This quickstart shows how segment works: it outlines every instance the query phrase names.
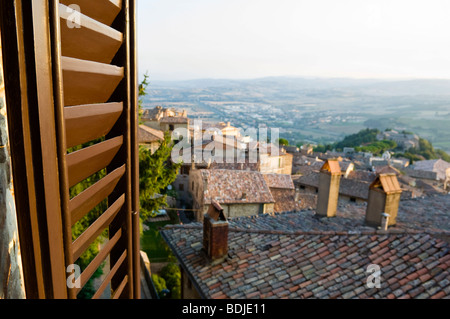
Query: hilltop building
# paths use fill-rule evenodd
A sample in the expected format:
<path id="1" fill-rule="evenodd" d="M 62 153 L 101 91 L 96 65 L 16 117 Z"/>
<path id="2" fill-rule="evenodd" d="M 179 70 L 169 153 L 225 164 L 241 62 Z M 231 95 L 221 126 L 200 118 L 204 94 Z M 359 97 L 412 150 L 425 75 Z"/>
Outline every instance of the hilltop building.
<path id="1" fill-rule="evenodd" d="M 173 108 L 165 108 L 158 106 L 152 109 L 147 109 L 143 111 L 142 115 L 142 119 L 144 122 L 144 124 L 154 129 L 159 130 L 164 132 L 169 131 L 173 131 L 178 128 L 189 129 L 189 120 L 187 116 L 187 112 L 184 110 L 180 112 Z"/>
<path id="2" fill-rule="evenodd" d="M 273 197 L 275 202 L 274 207 L 274 212 L 277 213 L 300 210 L 300 199 L 295 189 L 295 187 L 291 177 L 291 175 L 283 174 L 273 174 L 264 174 L 263 176 L 268 186 Z"/>
<path id="3" fill-rule="evenodd" d="M 415 134 L 399 132 L 394 130 L 390 130 L 388 131 L 384 131 L 377 135 L 377 139 L 380 140 L 391 140 L 396 142 L 398 146 L 404 150 L 407 150 L 411 148 L 418 148 L 419 146 L 419 137 Z"/>
<path id="4" fill-rule="evenodd" d="M 151 128 L 145 125 L 139 125 L 138 132 L 139 145 L 140 145 L 150 150 L 152 154 L 159 148 L 160 144 L 164 139 L 164 132 L 162 131 Z"/>
<path id="5" fill-rule="evenodd" d="M 409 176 L 423 179 L 438 180 L 445 181 L 446 177 L 446 172 L 450 167 L 450 163 L 447 162 L 441 159 L 435 160 L 426 160 L 417 162 L 406 170 L 406 172 Z"/>
<path id="6" fill-rule="evenodd" d="M 227 218 L 241 216 L 248 216 L 262 214 L 273 213 L 275 201 L 265 180 L 261 173 L 252 171 L 232 170 L 227 170 L 219 169 L 215 170 L 205 169 L 197 169 L 189 171 L 189 180 L 190 190 L 193 200 L 193 207 L 196 211 L 196 221 L 202 221 L 204 216 L 207 212 L 212 201 L 215 201 L 223 207 L 224 213 Z"/>

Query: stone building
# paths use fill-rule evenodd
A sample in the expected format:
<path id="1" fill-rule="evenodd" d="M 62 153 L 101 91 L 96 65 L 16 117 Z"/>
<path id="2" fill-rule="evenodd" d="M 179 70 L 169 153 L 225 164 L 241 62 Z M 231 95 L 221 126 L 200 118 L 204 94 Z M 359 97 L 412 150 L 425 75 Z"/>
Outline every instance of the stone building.
<path id="1" fill-rule="evenodd" d="M 189 173 L 189 190 L 193 199 L 193 209 L 196 210 L 195 216 L 198 221 L 202 220 L 213 200 L 221 205 L 226 217 L 248 216 L 271 213 L 273 212 L 275 201 L 265 180 L 261 173 L 252 171 L 230 170 L 191 169 Z"/>
<path id="2" fill-rule="evenodd" d="M 398 146 L 404 150 L 415 147 L 416 149 L 419 145 L 419 137 L 415 134 L 408 133 L 395 131 L 396 130 L 391 130 L 389 131 L 384 131 L 377 135 L 377 139 L 380 140 L 391 140 L 396 142 Z"/>
<path id="3" fill-rule="evenodd" d="M 169 131 L 173 131 L 179 128 L 189 129 L 189 120 L 187 116 L 187 112 L 184 110 L 180 112 L 173 108 L 165 108 L 158 106 L 153 109 L 148 110 L 144 110 L 142 114 L 142 119 L 144 124 L 154 129 L 163 131 L 164 132 Z"/>
<path id="4" fill-rule="evenodd" d="M 450 163 L 447 162 L 441 159 L 435 160 L 429 160 L 419 161 L 410 166 L 406 171 L 407 174 L 412 177 L 424 179 L 437 180 L 445 181 L 446 177 L 446 170 L 450 168 Z"/>
<path id="5" fill-rule="evenodd" d="M 139 141 L 139 145 L 140 145 L 150 150 L 152 154 L 159 148 L 160 144 L 164 139 L 164 132 L 162 131 L 151 128 L 145 125 L 139 125 L 138 134 Z"/>
<path id="6" fill-rule="evenodd" d="M 296 211 L 300 209 L 299 200 L 294 184 L 292 180 L 291 175 L 285 174 L 264 174 L 263 176 L 266 182 L 275 201 L 274 210 L 275 213 L 285 212 L 292 211 Z"/>
<path id="7" fill-rule="evenodd" d="M 293 160 L 293 155 L 288 153 L 282 148 L 280 148 L 270 143 L 268 146 L 264 148 L 260 147 L 259 150 L 258 156 L 260 163 L 260 172 L 264 174 L 272 173 L 279 174 L 292 174 Z"/>

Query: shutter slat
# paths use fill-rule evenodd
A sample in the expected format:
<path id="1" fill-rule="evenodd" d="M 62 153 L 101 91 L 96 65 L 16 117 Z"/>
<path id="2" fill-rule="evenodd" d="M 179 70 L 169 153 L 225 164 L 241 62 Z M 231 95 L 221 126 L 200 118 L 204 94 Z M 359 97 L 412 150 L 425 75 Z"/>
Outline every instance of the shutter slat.
<path id="1" fill-rule="evenodd" d="M 106 244 L 81 274 L 81 287 L 85 285 L 106 258 L 122 236 L 122 229 L 119 229 L 114 235 Z M 76 288 L 76 294 L 78 294 L 82 288 Z"/>
<path id="2" fill-rule="evenodd" d="M 125 164 L 123 166 L 117 169 L 112 172 L 95 184 L 87 189 L 77 196 L 70 200 L 69 204 L 69 208 L 71 215 L 71 227 L 82 218 L 90 211 L 108 196 L 109 196 L 116 186 L 118 182 L 125 172 Z"/>
<path id="3" fill-rule="evenodd" d="M 119 286 L 114 293 L 114 296 L 113 294 L 112 299 L 119 299 L 121 295 L 124 290 L 125 287 L 128 282 L 128 275 L 125 275 L 124 279 L 122 281 Z"/>
<path id="4" fill-rule="evenodd" d="M 62 55 L 69 57 L 105 63 L 110 63 L 116 54 L 123 42 L 123 34 L 116 30 L 83 14 L 80 15 L 80 19 L 76 22 L 80 25 L 73 25 L 75 22 L 72 17 L 73 15 L 71 9 L 64 5 L 60 4 L 61 45 Z"/>
<path id="5" fill-rule="evenodd" d="M 69 106 L 87 104 L 106 103 L 124 76 L 124 68 L 112 65 L 73 58 L 67 57 L 62 57 L 63 82 L 64 90 L 64 100 L 65 106 Z"/>
<path id="6" fill-rule="evenodd" d="M 125 250 L 121 255 L 115 264 L 111 269 L 109 273 L 104 280 L 97 291 L 92 298 L 93 299 L 98 299 L 102 294 L 118 270 L 121 265 L 122 265 L 124 261 L 127 256 L 127 251 Z"/>
<path id="7" fill-rule="evenodd" d="M 67 146 L 68 148 L 82 144 L 104 136 L 109 132 L 123 111 L 123 102 L 117 103 L 96 104 L 67 107 L 64 110 L 65 123 L 66 127 Z"/>
<path id="8" fill-rule="evenodd" d="M 69 6 L 73 4 L 78 5 L 82 13 L 98 21 L 107 25 L 111 25 L 117 16 L 120 11 L 122 7 L 122 0 L 64 0 L 60 0 L 60 3 Z"/>
<path id="9" fill-rule="evenodd" d="M 74 260 L 77 260 L 82 254 L 89 246 L 109 225 L 115 217 L 123 205 L 125 201 L 125 195 L 123 195 L 112 205 L 81 235 L 73 242 L 73 250 Z"/>
<path id="10" fill-rule="evenodd" d="M 123 143 L 123 136 L 119 136 L 86 148 L 80 150 L 67 155 L 67 162 L 69 183 L 69 187 L 71 187 L 82 181 L 93 174 L 107 167 L 119 150 Z"/>

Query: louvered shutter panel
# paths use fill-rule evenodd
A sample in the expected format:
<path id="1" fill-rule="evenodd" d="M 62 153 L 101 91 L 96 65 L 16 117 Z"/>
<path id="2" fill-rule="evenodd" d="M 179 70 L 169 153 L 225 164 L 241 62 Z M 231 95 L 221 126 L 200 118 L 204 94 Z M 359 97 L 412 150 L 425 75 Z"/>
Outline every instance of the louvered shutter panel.
<path id="1" fill-rule="evenodd" d="M 19 205 L 19 226 L 21 242 L 31 244 L 31 240 L 38 238 L 32 250 L 24 249 L 24 267 L 28 269 L 39 268 L 35 273 L 36 278 L 29 279 L 27 293 L 34 297 L 75 298 L 97 269 L 109 257 L 109 268 L 94 298 L 99 298 L 109 286 L 111 298 L 139 298 L 139 226 L 137 130 L 137 92 L 135 38 L 135 0 L 35 0 L 31 2 L 22 0 L 14 3 L 2 3 L 2 26 L 8 39 L 17 42 L 18 58 L 7 52 L 8 58 L 16 63 L 21 77 L 11 74 L 10 87 L 22 92 L 20 100 L 10 103 L 22 109 L 22 113 L 10 116 L 12 125 L 22 128 L 21 143 L 12 143 L 16 156 L 17 167 L 35 175 L 15 170 L 18 185 L 28 185 L 28 192 L 16 198 L 30 201 L 28 205 Z M 66 283 L 68 266 L 74 263 L 106 228 L 109 232 L 109 240 L 104 243 L 99 253 L 81 274 L 81 287 L 70 288 Z M 94 208 L 106 200 L 108 209 L 77 238 L 72 241 L 72 227 Z M 105 171 L 104 177 L 71 199 L 70 188 L 100 171 Z M 11 30 L 10 18 L 15 20 L 14 33 Z M 92 141 L 97 142 L 85 148 L 79 146 Z M 72 10 L 74 4 L 80 8 L 80 14 Z M 79 150 L 68 153 L 69 149 L 76 146 Z"/>
<path id="2" fill-rule="evenodd" d="M 136 71 L 131 70 L 134 47 L 131 46 L 130 35 L 133 31 L 130 22 L 130 1 L 110 0 L 61 0 L 58 8 L 60 21 L 62 89 L 66 147 L 70 148 L 103 137 L 104 141 L 66 155 L 67 177 L 66 193 L 61 196 L 69 196 L 68 189 L 106 167 L 107 175 L 99 181 L 68 202 L 67 230 L 103 200 L 108 197 L 108 209 L 78 238 L 73 242 L 67 251 L 66 263 L 75 262 L 105 228 L 109 228 L 110 238 L 96 257 L 81 275 L 81 282 L 83 286 L 109 254 L 110 258 L 110 270 L 94 297 L 99 298 L 110 282 L 112 289 L 112 299 L 122 296 L 133 297 L 133 276 L 132 165 L 135 139 L 131 136 L 136 120 L 136 108 L 130 91 L 136 89 L 132 76 Z M 70 21 L 74 13 L 68 6 L 79 5 L 81 13 L 74 22 L 80 22 L 80 27 L 73 27 L 74 21 Z M 74 298 L 80 289 L 69 289 L 69 297 Z"/>

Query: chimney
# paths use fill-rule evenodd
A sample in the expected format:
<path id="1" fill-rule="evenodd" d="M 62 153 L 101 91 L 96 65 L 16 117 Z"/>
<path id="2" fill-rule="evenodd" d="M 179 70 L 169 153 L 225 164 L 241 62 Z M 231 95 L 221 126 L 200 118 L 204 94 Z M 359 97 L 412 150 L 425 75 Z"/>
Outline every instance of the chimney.
<path id="1" fill-rule="evenodd" d="M 338 160 L 332 159 L 328 159 L 324 164 L 321 169 L 319 173 L 319 189 L 316 212 L 319 215 L 325 217 L 335 217 L 336 215 L 338 201 L 339 195 L 339 188 L 340 184 L 341 172 L 340 166 Z"/>
<path id="2" fill-rule="evenodd" d="M 219 203 L 213 200 L 208 210 L 207 214 L 204 215 L 203 228 L 203 249 L 207 256 L 211 261 L 220 262 L 224 260 L 228 253 L 228 233 L 229 225 L 222 208 Z"/>
<path id="3" fill-rule="evenodd" d="M 369 187 L 369 195 L 366 213 L 366 224 L 373 226 L 386 228 L 389 226 L 395 225 L 401 195 L 402 191 L 395 174 L 379 174 Z M 383 225 L 383 220 L 384 222 L 387 225 Z"/>

